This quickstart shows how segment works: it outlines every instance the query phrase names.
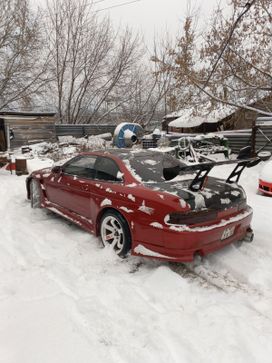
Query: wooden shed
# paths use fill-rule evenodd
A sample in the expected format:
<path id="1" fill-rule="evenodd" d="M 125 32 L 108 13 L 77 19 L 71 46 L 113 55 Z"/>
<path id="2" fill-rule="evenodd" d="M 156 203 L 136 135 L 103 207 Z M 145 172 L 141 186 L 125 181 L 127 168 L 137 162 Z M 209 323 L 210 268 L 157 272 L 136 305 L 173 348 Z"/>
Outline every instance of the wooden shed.
<path id="1" fill-rule="evenodd" d="M 55 122 L 56 120 L 55 113 L 42 113 L 20 112 L 0 112 L 0 151 L 4 151 L 25 145 L 27 145 L 44 141 L 56 141 Z"/>
<path id="2" fill-rule="evenodd" d="M 213 132 L 223 130 L 234 130 L 251 129 L 254 125 L 257 117 L 260 116 L 256 111 L 228 106 L 226 105 L 218 105 L 217 109 L 210 112 L 203 106 L 203 110 L 200 108 L 196 113 L 193 107 L 187 109 L 183 109 L 165 116 L 162 123 L 162 129 L 167 131 L 187 133 L 200 133 Z M 271 113 L 272 105 L 272 95 L 269 96 L 248 104 L 248 106 Z"/>
<path id="3" fill-rule="evenodd" d="M 256 111 L 244 109 L 238 109 L 228 116 L 222 119 L 221 121 L 224 125 L 225 130 L 248 129 L 254 127 L 256 118 L 263 115 L 257 113 Z M 272 107 L 272 96 L 268 96 L 257 101 L 249 104 L 248 106 L 261 110 L 271 113 Z"/>
<path id="4" fill-rule="evenodd" d="M 224 127 L 222 119 L 227 117 L 234 112 L 234 108 L 229 106 L 222 105 L 217 109 L 212 111 L 208 111 L 204 106 L 200 110 L 196 110 L 192 107 L 187 109 L 180 110 L 164 117 L 162 129 L 169 132 L 192 133 L 207 133 L 211 132 L 222 131 Z"/>

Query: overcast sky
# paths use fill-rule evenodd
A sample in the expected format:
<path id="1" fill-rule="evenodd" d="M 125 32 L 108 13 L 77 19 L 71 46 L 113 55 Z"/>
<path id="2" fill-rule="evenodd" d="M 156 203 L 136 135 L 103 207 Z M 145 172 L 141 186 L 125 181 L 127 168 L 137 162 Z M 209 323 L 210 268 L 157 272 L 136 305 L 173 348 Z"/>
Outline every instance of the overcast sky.
<path id="1" fill-rule="evenodd" d="M 115 24 L 128 24 L 142 33 L 145 37 L 148 43 L 151 43 L 155 33 L 159 35 L 167 30 L 172 36 L 176 35 L 187 12 L 188 4 L 187 0 L 139 0 L 141 1 L 124 6 L 102 11 L 101 14 L 107 14 L 111 17 Z M 218 0 L 191 0 L 191 7 L 194 9 L 200 8 L 201 19 L 204 23 L 209 19 L 211 10 L 218 2 Z M 97 1 L 96 9 L 101 9 L 118 4 L 119 4 L 133 0 L 104 0 L 100 2 Z M 228 1 L 226 0 L 221 0 L 221 4 L 225 7 Z"/>

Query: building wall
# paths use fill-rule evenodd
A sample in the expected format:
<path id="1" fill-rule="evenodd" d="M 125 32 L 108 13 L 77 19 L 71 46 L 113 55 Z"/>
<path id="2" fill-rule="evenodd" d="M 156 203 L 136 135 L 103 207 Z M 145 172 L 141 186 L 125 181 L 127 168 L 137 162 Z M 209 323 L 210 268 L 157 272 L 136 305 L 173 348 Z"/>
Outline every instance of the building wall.
<path id="1" fill-rule="evenodd" d="M 224 126 L 224 130 L 237 130 L 248 129 L 252 128 L 257 116 L 257 113 L 252 111 L 246 110 L 239 110 L 227 118 L 223 119 L 222 122 Z"/>
<path id="2" fill-rule="evenodd" d="M 257 117 L 261 115 L 256 112 L 257 111 L 253 111 L 245 109 L 242 109 L 238 110 L 230 116 L 222 120 L 224 127 L 225 130 L 235 130 L 248 129 L 253 127 Z M 272 112 L 272 96 L 251 104 L 249 106 L 262 110 L 269 112 Z"/>

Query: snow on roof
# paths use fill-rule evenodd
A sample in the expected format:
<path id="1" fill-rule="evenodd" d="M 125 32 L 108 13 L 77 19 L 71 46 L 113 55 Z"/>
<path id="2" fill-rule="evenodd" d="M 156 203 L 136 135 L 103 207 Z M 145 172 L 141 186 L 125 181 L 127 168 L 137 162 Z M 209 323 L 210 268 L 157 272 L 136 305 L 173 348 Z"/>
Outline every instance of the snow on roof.
<path id="1" fill-rule="evenodd" d="M 187 128 L 195 127 L 199 126 L 204 123 L 216 123 L 220 121 L 226 117 L 230 115 L 235 111 L 235 107 L 225 106 L 221 106 L 215 110 L 208 112 L 206 107 L 202 110 L 197 113 L 193 108 L 188 109 L 184 109 L 166 116 L 168 118 L 177 116 L 178 118 L 170 122 L 169 125 L 170 127 Z"/>

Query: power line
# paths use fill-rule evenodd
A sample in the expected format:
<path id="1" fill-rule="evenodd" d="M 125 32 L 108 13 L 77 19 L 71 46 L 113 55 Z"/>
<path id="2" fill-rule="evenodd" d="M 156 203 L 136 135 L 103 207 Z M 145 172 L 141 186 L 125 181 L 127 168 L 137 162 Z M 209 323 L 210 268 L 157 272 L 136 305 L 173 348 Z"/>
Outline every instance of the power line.
<path id="1" fill-rule="evenodd" d="M 134 1 L 130 1 L 119 4 L 114 5 L 104 8 L 97 10 L 96 12 L 104 11 L 110 9 L 120 7 L 134 3 L 142 1 L 140 0 L 132 0 Z M 95 5 L 95 3 L 104 1 L 106 0 L 98 0 L 98 1 L 94 3 Z"/>
<path id="2" fill-rule="evenodd" d="M 203 85 L 202 89 L 205 89 L 209 82 L 212 76 L 215 71 L 218 64 L 223 55 L 223 54 L 229 43 L 235 30 L 243 16 L 247 13 L 257 0 L 252 0 L 251 2 L 247 2 L 244 7 L 245 8 L 238 17 L 234 23 L 231 29 L 228 37 L 223 47 L 222 48 L 216 61 L 209 76 L 205 82 L 204 87 Z"/>
<path id="3" fill-rule="evenodd" d="M 107 1 L 109 0 L 98 0 L 94 2 L 90 5 L 95 5 L 95 4 Z"/>

